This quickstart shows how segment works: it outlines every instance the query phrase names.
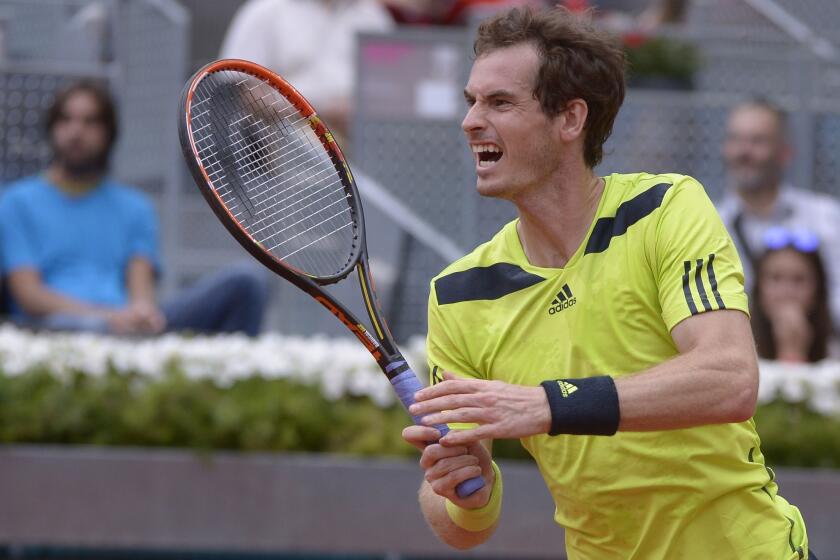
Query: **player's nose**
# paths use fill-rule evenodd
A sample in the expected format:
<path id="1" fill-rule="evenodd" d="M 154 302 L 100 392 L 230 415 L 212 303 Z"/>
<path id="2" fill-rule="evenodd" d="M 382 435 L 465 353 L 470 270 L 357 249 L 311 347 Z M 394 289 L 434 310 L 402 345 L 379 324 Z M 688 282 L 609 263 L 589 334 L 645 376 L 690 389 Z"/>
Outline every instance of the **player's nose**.
<path id="1" fill-rule="evenodd" d="M 486 120 L 482 111 L 477 103 L 471 106 L 467 112 L 461 124 L 463 131 L 468 134 L 475 131 L 486 129 Z"/>

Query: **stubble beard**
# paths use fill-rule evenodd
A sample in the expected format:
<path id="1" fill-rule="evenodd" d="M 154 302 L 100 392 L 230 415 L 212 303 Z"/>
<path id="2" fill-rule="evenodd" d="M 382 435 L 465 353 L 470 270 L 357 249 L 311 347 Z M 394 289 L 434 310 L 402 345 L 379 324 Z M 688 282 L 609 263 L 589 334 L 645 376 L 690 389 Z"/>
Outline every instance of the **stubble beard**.
<path id="1" fill-rule="evenodd" d="M 54 152 L 53 162 L 60 166 L 69 177 L 88 178 L 94 176 L 101 176 L 107 171 L 109 160 L 109 155 L 107 151 L 96 154 L 91 154 L 86 157 L 68 157 L 59 150 L 54 147 Z"/>

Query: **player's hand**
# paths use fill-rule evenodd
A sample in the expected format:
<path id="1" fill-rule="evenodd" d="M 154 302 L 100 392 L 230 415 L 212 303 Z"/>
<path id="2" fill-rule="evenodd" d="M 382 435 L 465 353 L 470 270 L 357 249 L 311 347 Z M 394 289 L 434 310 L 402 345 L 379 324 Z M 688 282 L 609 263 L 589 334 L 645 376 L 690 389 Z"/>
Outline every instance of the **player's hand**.
<path id="1" fill-rule="evenodd" d="M 435 493 L 450 500 L 460 507 L 471 509 L 483 507 L 489 500 L 495 479 L 495 474 L 492 468 L 490 454 L 480 442 L 467 446 L 445 447 L 434 442 L 441 434 L 434 428 L 423 426 L 409 426 L 403 430 L 402 438 L 422 451 L 420 465 L 424 472 L 425 479 Z M 460 498 L 455 491 L 459 483 L 482 474 L 486 482 L 485 486 L 467 498 Z"/>
<path id="2" fill-rule="evenodd" d="M 410 413 L 415 416 L 423 416 L 423 424 L 473 423 L 479 426 L 469 429 L 451 431 L 438 442 L 444 446 L 468 446 L 486 439 L 513 439 L 547 433 L 550 429 L 551 415 L 546 395 L 542 386 L 530 387 L 495 381 L 459 379 L 449 372 L 444 372 L 445 381 L 417 392 L 415 396 L 416 403 L 410 407 Z"/>

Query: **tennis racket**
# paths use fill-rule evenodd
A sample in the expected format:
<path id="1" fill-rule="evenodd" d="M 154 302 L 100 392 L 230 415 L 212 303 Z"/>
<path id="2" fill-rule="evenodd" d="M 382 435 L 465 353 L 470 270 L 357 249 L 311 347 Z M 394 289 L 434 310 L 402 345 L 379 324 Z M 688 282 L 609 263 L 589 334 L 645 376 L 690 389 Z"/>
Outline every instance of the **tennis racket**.
<path id="1" fill-rule="evenodd" d="M 336 141 L 309 103 L 284 79 L 259 65 L 241 60 L 220 60 L 204 66 L 187 82 L 180 100 L 179 135 L 184 157 L 199 189 L 219 219 L 239 243 L 261 263 L 314 298 L 351 331 L 372 355 L 407 409 L 414 401 L 414 393 L 423 387 L 400 352 L 381 313 L 373 288 L 368 260 L 361 203 L 353 176 Z M 372 329 L 367 328 L 339 301 L 322 288 L 345 279 L 355 271 Z M 467 497 L 485 485 L 482 476 L 464 481 L 457 487 L 458 496 Z M 444 436 L 449 430 L 446 425 L 435 425 Z M 420 417 L 413 417 L 415 423 L 420 424 Z"/>

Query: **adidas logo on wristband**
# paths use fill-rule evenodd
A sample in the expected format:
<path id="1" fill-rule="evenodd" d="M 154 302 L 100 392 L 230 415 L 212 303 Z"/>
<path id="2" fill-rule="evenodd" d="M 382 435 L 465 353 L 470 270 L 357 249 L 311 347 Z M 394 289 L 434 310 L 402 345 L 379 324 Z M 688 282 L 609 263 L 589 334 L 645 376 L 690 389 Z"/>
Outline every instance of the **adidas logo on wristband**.
<path id="1" fill-rule="evenodd" d="M 571 394 L 578 390 L 578 387 L 568 382 L 562 380 L 558 380 L 557 382 L 559 386 L 561 393 L 564 398 L 568 397 Z"/>

